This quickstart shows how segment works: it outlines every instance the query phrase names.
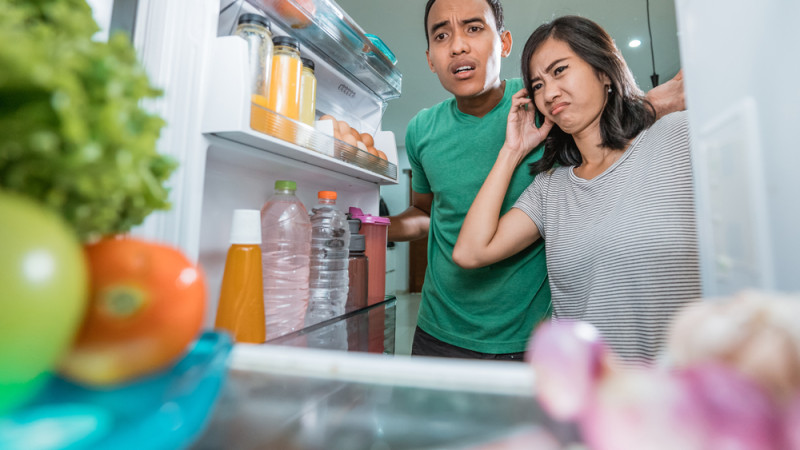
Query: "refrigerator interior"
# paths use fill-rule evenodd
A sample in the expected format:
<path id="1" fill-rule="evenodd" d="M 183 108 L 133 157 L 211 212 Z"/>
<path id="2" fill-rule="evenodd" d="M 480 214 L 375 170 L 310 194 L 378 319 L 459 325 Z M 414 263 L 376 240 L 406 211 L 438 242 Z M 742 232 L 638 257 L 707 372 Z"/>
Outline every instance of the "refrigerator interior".
<path id="1" fill-rule="evenodd" d="M 321 1 L 304 30 L 294 30 L 273 20 L 272 35 L 291 34 L 301 40 L 301 53 L 315 61 L 318 84 L 317 118 L 328 113 L 361 131 L 375 134 L 376 146 L 386 152 L 388 160 L 382 160 L 333 138 L 322 121 L 316 129 L 267 111 L 271 121 L 283 129 L 292 129 L 292 143 L 251 129 L 251 109 L 245 41 L 229 35 L 240 13 L 269 11 L 270 1 L 168 0 L 138 0 L 133 31 L 134 44 L 153 83 L 164 90 L 164 96 L 149 106 L 167 120 L 158 145 L 160 150 L 181 163 L 170 182 L 172 210 L 152 215 L 134 234 L 176 245 L 202 266 L 208 281 L 208 307 L 205 325 L 212 326 L 223 271 L 233 209 L 259 209 L 272 193 L 275 180 L 288 179 L 298 182 L 297 195 L 309 211 L 317 202 L 316 195 L 319 190 L 335 190 L 338 194 L 337 205 L 343 210 L 352 205 L 368 213 L 378 215 L 380 185 L 397 184 L 397 157 L 393 133 L 380 130 L 380 119 L 388 101 L 399 96 L 401 75 L 384 57 L 345 16 L 339 17 L 334 5 Z M 339 55 L 317 53 L 322 49 Z M 342 62 L 350 63 L 344 71 Z"/>

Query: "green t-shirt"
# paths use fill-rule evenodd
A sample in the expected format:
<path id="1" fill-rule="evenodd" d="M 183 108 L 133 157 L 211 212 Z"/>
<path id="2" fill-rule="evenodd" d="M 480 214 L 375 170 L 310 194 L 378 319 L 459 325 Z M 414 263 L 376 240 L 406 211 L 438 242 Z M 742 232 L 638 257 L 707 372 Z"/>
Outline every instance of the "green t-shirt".
<path id="1" fill-rule="evenodd" d="M 520 79 L 506 80 L 503 100 L 491 111 L 481 118 L 459 112 L 454 97 L 420 112 L 408 124 L 405 143 L 412 172 L 412 189 L 419 193 L 433 193 L 428 248 L 428 261 L 418 319 L 418 326 L 435 338 L 453 345 L 483 353 L 511 353 L 524 351 L 534 326 L 550 314 L 550 290 L 547 277 L 544 243 L 541 239 L 525 250 L 507 259 L 486 267 L 477 269 L 462 269 L 452 261 L 452 252 L 466 214 L 494 163 L 505 139 L 506 124 L 512 95 L 523 87 Z M 528 164 L 539 159 L 543 153 L 541 145 L 531 153 L 515 171 L 501 209 L 501 214 L 507 212 L 534 177 L 529 174 Z"/>

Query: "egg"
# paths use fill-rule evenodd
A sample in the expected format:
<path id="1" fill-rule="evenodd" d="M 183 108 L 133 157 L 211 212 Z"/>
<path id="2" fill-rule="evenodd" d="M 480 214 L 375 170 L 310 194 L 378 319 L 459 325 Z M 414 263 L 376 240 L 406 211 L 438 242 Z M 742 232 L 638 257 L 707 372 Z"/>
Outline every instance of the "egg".
<path id="1" fill-rule="evenodd" d="M 374 147 L 375 143 L 373 137 L 368 133 L 362 133 L 360 134 L 361 140 L 367 147 Z"/>
<path id="2" fill-rule="evenodd" d="M 357 145 L 356 146 L 361 150 L 366 152 L 368 151 L 367 147 L 363 142 L 359 141 L 357 141 Z"/>
<path id="3" fill-rule="evenodd" d="M 367 151 L 371 154 L 375 156 L 378 156 L 378 152 L 374 147 L 368 146 L 367 149 Z"/>
<path id="4" fill-rule="evenodd" d="M 388 161 L 387 157 L 386 157 L 385 153 L 379 150 L 377 150 L 377 153 L 379 157 L 383 159 Z"/>
<path id="5" fill-rule="evenodd" d="M 358 142 L 351 134 L 347 133 L 342 136 L 342 140 L 348 144 L 354 147 L 356 147 L 358 143 Z"/>

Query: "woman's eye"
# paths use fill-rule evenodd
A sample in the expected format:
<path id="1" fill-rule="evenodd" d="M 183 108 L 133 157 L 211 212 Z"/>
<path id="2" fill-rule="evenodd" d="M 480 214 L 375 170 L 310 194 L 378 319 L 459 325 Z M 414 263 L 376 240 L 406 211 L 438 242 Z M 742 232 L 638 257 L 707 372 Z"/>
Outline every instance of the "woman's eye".
<path id="1" fill-rule="evenodd" d="M 554 71 L 554 75 L 558 75 L 564 71 L 569 66 L 565 65 L 564 66 L 560 66 L 555 69 Z"/>
<path id="2" fill-rule="evenodd" d="M 540 83 L 536 83 L 531 85 L 531 89 L 532 91 L 536 91 L 541 88 L 542 84 Z"/>

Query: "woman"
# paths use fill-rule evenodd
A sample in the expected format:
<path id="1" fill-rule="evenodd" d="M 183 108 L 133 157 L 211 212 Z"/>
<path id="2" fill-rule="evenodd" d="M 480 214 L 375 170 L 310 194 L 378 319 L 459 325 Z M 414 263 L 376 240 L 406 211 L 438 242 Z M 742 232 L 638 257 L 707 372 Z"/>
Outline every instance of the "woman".
<path id="1" fill-rule="evenodd" d="M 566 15 L 536 29 L 523 49 L 522 70 L 527 87 L 515 94 L 509 115 L 505 144 L 467 215 L 452 256 L 464 269 L 489 265 L 521 251 L 541 237 L 545 240 L 549 280 L 552 293 L 554 319 L 586 320 L 597 327 L 614 350 L 627 361 L 649 361 L 661 350 L 669 324 L 678 309 L 701 294 L 687 120 L 684 112 L 670 114 L 656 122 L 652 111 L 610 36 L 593 21 Z M 537 176 L 510 211 L 499 219 L 500 206 L 515 166 L 547 136 L 543 158 L 530 166 Z M 538 128 L 533 121 L 537 115 L 542 127 Z"/>

